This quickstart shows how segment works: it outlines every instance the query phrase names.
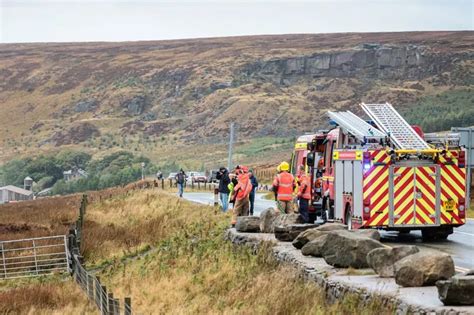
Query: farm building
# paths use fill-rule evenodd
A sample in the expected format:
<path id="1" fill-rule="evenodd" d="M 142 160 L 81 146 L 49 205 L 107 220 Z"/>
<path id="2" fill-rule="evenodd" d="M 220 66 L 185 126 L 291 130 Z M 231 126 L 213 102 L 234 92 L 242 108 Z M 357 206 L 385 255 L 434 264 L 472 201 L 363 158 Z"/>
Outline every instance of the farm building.
<path id="1" fill-rule="evenodd" d="M 0 187 L 0 204 L 6 203 L 8 202 L 15 201 L 32 200 L 34 195 L 32 191 L 17 187 L 12 185 L 7 185 L 9 186 Z"/>

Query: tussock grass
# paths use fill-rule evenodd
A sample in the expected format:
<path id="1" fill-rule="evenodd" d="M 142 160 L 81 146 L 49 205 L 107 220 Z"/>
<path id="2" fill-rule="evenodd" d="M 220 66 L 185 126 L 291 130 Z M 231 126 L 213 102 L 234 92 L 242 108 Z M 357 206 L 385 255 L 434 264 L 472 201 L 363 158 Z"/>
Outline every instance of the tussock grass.
<path id="1" fill-rule="evenodd" d="M 223 235 L 230 218 L 211 207 L 196 205 L 162 193 L 139 191 L 127 197 L 120 197 L 91 206 L 87 218 L 101 227 L 101 240 L 97 239 L 95 245 L 89 243 L 100 235 L 90 230 L 86 233 L 86 246 L 84 250 L 88 257 L 95 259 L 106 259 L 110 254 L 122 252 L 127 248 L 126 240 L 131 234 L 121 235 L 127 226 L 133 232 L 134 248 L 150 245 L 151 251 L 130 259 L 109 259 L 110 265 L 100 272 L 101 280 L 113 289 L 115 295 L 120 297 L 131 296 L 134 310 L 146 314 L 354 314 L 378 314 L 391 313 L 391 309 L 381 305 L 360 306 L 354 298 L 332 305 L 326 305 L 323 291 L 315 283 L 303 281 L 300 273 L 291 267 L 278 264 L 272 254 L 270 245 L 262 246 L 256 253 L 249 247 L 234 245 L 224 240 Z M 133 256 L 125 253 L 121 258 Z"/>
<path id="2" fill-rule="evenodd" d="M 19 282 L 13 281 L 0 281 L 0 314 L 83 314 L 96 314 L 97 312 L 94 305 L 88 303 L 86 296 L 74 282 L 65 280 L 71 278 L 57 277 L 52 278 L 39 278 L 20 280 Z"/>
<path id="3" fill-rule="evenodd" d="M 80 203 L 81 195 L 70 195 L 58 197 L 40 199 L 32 201 L 26 201 L 15 203 L 0 205 L 0 240 L 11 240 L 36 237 L 67 234 L 70 226 L 77 219 Z"/>

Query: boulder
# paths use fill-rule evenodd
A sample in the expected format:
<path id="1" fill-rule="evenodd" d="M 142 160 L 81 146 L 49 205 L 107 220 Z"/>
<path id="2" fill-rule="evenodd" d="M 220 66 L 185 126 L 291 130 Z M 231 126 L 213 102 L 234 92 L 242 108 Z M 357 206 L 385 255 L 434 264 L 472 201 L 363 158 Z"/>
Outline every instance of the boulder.
<path id="1" fill-rule="evenodd" d="M 328 238 L 328 234 L 326 233 L 327 234 L 323 234 L 309 242 L 304 245 L 301 250 L 302 254 L 306 256 L 311 255 L 309 256 L 318 257 L 322 257 L 321 250 Z"/>
<path id="2" fill-rule="evenodd" d="M 439 280 L 446 280 L 454 275 L 454 263 L 450 255 L 438 252 L 419 252 L 413 255 L 409 255 L 395 263 L 395 280 L 397 284 L 406 287 L 415 287 L 433 285 Z"/>
<path id="3" fill-rule="evenodd" d="M 280 241 L 292 241 L 302 232 L 308 229 L 314 228 L 318 226 L 318 224 L 292 224 L 288 225 L 285 225 L 275 226 L 274 231 L 276 239 Z"/>
<path id="4" fill-rule="evenodd" d="M 336 223 L 327 223 L 325 224 L 320 226 L 316 228 L 310 229 L 307 230 L 301 233 L 294 239 L 293 243 L 292 243 L 295 248 L 301 249 L 304 245 L 320 236 L 325 234 L 330 231 L 347 229 L 347 226 L 342 224 Z"/>
<path id="5" fill-rule="evenodd" d="M 274 222 L 281 214 L 279 211 L 273 208 L 269 208 L 265 210 L 260 214 L 260 231 L 264 233 L 273 233 L 274 231 Z"/>
<path id="6" fill-rule="evenodd" d="M 436 282 L 436 286 L 438 290 L 439 298 L 443 303 L 445 305 L 474 305 L 474 275 L 464 275 L 460 274 L 453 277 L 448 280 L 440 280 Z"/>
<path id="7" fill-rule="evenodd" d="M 409 255 L 415 254 L 419 251 L 418 247 L 410 245 L 408 246 L 401 246 L 390 248 L 386 247 L 382 248 L 377 248 L 369 252 L 367 256 L 367 260 L 370 267 L 381 277 L 395 277 L 395 268 L 394 264 L 399 260 Z"/>
<path id="8" fill-rule="evenodd" d="M 292 213 L 290 214 L 281 214 L 278 216 L 276 218 L 273 223 L 274 228 L 275 227 L 278 226 L 282 226 L 294 224 L 304 223 L 301 219 L 299 215 L 300 214 Z"/>
<path id="9" fill-rule="evenodd" d="M 379 241 L 381 237 L 379 231 L 372 229 L 361 229 L 357 230 L 353 230 L 353 232 L 366 237 Z"/>
<path id="10" fill-rule="evenodd" d="M 341 230 L 337 231 L 328 232 L 328 238 L 321 249 L 322 256 L 329 265 L 346 268 L 350 267 L 358 269 L 359 268 L 368 268 L 367 255 L 372 249 L 385 247 L 384 245 L 378 241 L 350 231 Z"/>
<path id="11" fill-rule="evenodd" d="M 235 227 L 238 232 L 260 232 L 260 218 L 257 216 L 239 216 L 241 217 L 237 217 L 237 221 Z"/>

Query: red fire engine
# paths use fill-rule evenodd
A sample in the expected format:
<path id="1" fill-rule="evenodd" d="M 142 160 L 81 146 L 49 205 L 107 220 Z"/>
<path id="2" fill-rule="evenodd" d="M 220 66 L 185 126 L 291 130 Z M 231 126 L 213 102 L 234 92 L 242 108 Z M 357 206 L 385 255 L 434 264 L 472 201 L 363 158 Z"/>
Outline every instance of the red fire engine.
<path id="1" fill-rule="evenodd" d="M 322 177 L 322 207 L 330 219 L 348 224 L 349 228 L 374 228 L 397 231 L 404 233 L 413 230 L 421 230 L 424 239 L 445 239 L 455 228 L 465 223 L 466 186 L 465 151 L 458 145 L 431 145 L 426 142 L 420 129 L 414 130 L 390 104 L 360 104 L 364 110 L 372 120 L 370 124 L 350 112 L 328 112 L 328 116 L 336 127 L 323 135 L 315 135 L 308 147 L 306 159 L 314 183 L 317 157 L 323 158 L 324 170 Z M 318 199 L 317 193 L 313 191 L 314 199 Z"/>

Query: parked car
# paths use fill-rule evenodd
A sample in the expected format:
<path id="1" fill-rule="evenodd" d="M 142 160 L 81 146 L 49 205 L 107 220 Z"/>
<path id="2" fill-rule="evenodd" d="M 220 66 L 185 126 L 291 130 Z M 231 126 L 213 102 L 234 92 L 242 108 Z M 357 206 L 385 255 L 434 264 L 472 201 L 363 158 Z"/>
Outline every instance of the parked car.
<path id="1" fill-rule="evenodd" d="M 169 180 L 170 179 L 174 180 L 177 174 L 177 172 L 171 172 L 167 178 Z"/>
<path id="2" fill-rule="evenodd" d="M 192 181 L 196 182 L 200 182 L 205 183 L 207 180 L 207 176 L 202 172 L 195 172 L 192 177 Z"/>
<path id="3" fill-rule="evenodd" d="M 187 177 L 186 180 L 188 184 L 189 182 L 189 184 L 193 182 L 197 182 L 194 179 L 194 177 L 200 172 L 194 171 L 188 171 L 190 172 L 186 172 Z"/>
<path id="4" fill-rule="evenodd" d="M 210 183 L 214 183 L 212 182 L 216 183 L 219 182 L 216 177 L 218 172 L 220 171 L 218 170 L 211 170 L 207 179 L 207 181 Z"/>

